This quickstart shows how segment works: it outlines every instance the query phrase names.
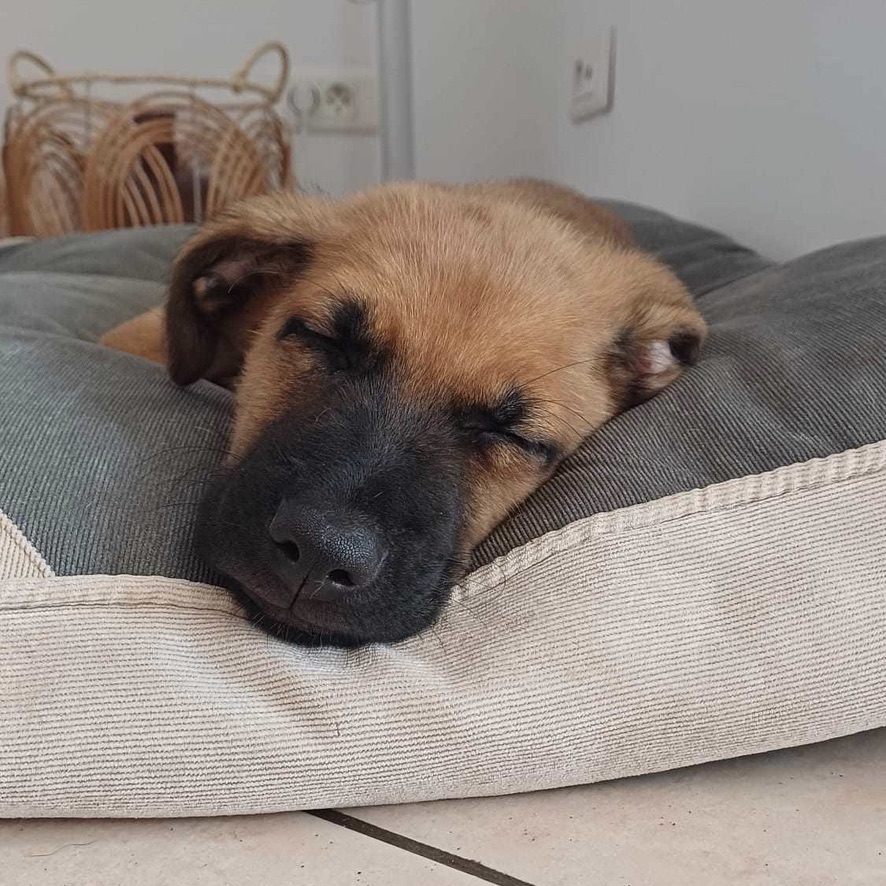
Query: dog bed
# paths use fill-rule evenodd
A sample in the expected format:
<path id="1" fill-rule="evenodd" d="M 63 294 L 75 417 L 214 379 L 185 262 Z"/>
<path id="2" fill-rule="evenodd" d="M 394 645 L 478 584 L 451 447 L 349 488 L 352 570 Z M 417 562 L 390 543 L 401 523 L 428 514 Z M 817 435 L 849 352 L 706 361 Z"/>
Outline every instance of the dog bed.
<path id="1" fill-rule="evenodd" d="M 886 238 L 845 244 L 777 266 L 717 234 L 634 205 L 614 204 L 643 244 L 661 256 L 692 289 L 713 333 L 700 364 L 663 395 L 615 419 L 566 462 L 553 478 L 476 550 L 473 567 L 435 628 L 402 644 L 352 650 L 299 648 L 271 639 L 254 626 L 191 551 L 190 531 L 201 484 L 220 458 L 230 413 L 230 394 L 204 381 L 183 392 L 170 385 L 160 367 L 93 344 L 106 329 L 160 301 L 171 255 L 190 231 L 176 227 L 80 236 L 7 246 L 0 256 L 0 816 L 165 816 L 246 813 L 498 794 L 593 782 L 832 738 L 886 723 Z"/>

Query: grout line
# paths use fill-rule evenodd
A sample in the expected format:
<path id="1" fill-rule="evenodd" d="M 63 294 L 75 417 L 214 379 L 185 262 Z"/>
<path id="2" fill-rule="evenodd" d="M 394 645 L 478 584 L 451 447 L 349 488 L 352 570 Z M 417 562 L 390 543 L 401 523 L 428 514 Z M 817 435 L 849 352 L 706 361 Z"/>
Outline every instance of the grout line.
<path id="1" fill-rule="evenodd" d="M 486 866 L 474 860 L 465 858 L 407 837 L 335 810 L 312 810 L 309 814 L 331 823 L 348 829 L 467 874 L 496 886 L 534 886 L 532 884 Z"/>

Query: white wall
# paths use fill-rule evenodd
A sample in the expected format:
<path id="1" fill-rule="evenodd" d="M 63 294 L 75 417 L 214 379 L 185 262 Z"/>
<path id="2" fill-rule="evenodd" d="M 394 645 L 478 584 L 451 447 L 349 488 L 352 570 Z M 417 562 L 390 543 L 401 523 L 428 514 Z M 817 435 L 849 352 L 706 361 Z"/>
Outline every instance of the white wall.
<path id="1" fill-rule="evenodd" d="M 527 174 L 552 177 L 556 172 L 559 17 L 555 0 L 412 0 L 416 150 L 417 177 L 457 181 Z"/>
<path id="2" fill-rule="evenodd" d="M 60 73 L 91 69 L 131 72 L 150 71 L 224 77 L 230 76 L 257 45 L 269 39 L 281 40 L 290 50 L 293 64 L 337 65 L 374 65 L 376 52 L 375 5 L 360 6 L 343 0 L 255 0 L 250 4 L 237 0 L 152 0 L 143 3 L 130 0 L 0 0 L 0 111 L 8 100 L 5 60 L 14 49 L 27 48 L 44 56 Z M 371 184 L 378 179 L 378 149 L 375 137 L 299 136 L 296 147 L 296 172 L 305 185 L 337 193 Z"/>
<path id="3" fill-rule="evenodd" d="M 774 257 L 787 257 L 840 240 L 886 232 L 886 1 L 868 0 L 561 0 L 561 79 L 558 94 L 558 173 L 563 179 L 590 192 L 647 203 L 722 229 Z M 593 35 L 612 24 L 618 27 L 618 64 L 614 113 L 577 126 L 567 121 L 566 108 L 570 62 L 584 35 Z"/>

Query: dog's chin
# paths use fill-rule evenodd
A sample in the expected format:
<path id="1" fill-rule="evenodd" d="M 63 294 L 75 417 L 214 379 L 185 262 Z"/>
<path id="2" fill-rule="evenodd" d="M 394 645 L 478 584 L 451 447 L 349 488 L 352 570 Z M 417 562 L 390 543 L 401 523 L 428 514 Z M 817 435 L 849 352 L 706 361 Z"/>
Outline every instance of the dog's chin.
<path id="1" fill-rule="evenodd" d="M 261 599 L 256 591 L 233 579 L 229 579 L 228 586 L 248 613 L 252 622 L 267 633 L 286 642 L 304 646 L 335 646 L 353 649 L 377 641 L 373 638 L 359 633 L 350 626 L 327 605 L 321 602 L 301 606 L 298 616 L 288 610 Z"/>
<path id="2" fill-rule="evenodd" d="M 229 577 L 226 583 L 250 616 L 252 622 L 270 635 L 298 645 L 311 646 L 335 646 L 353 648 L 374 643 L 397 643 L 422 633 L 434 624 L 448 599 L 449 578 L 439 578 L 434 594 L 426 596 L 417 613 L 414 609 L 389 612 L 380 615 L 369 612 L 349 611 L 323 601 L 302 601 L 295 611 L 278 606 L 266 599 L 266 585 L 252 581 L 248 584 Z"/>

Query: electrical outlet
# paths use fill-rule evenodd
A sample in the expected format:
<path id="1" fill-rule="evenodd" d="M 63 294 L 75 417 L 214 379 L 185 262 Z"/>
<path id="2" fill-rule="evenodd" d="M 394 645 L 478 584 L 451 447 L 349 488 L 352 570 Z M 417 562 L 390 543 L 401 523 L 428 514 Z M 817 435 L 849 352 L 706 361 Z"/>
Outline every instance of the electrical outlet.
<path id="1" fill-rule="evenodd" d="M 575 124 L 611 110 L 614 102 L 615 46 L 615 31 L 613 27 L 605 37 L 584 44 L 580 52 L 575 56 L 570 73 L 571 92 L 569 114 Z"/>
<path id="2" fill-rule="evenodd" d="M 377 131 L 379 122 L 377 90 L 377 80 L 373 72 L 353 71 L 303 72 L 296 74 L 294 85 L 289 90 L 287 99 L 298 129 L 307 133 L 339 133 L 370 134 Z"/>

